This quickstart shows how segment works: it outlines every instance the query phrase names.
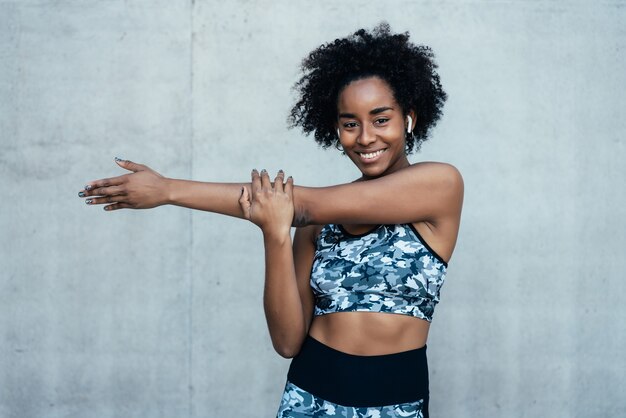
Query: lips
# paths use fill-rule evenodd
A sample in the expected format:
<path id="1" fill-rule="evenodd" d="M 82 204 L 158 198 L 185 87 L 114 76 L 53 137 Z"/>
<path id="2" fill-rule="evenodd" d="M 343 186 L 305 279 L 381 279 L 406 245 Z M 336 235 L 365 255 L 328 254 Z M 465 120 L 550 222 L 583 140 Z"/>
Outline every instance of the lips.
<path id="1" fill-rule="evenodd" d="M 385 148 L 386 149 L 382 149 L 375 151 L 367 152 L 356 152 L 359 156 L 362 162 L 372 162 L 377 160 L 387 149 Z"/>

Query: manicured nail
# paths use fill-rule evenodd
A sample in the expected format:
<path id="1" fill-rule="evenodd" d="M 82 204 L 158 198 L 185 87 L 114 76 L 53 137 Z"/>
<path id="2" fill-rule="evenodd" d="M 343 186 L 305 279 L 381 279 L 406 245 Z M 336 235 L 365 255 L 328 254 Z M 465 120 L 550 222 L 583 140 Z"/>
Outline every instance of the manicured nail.
<path id="1" fill-rule="evenodd" d="M 88 191 L 92 189 L 92 186 L 91 185 L 87 185 L 83 188 Z"/>
<path id="2" fill-rule="evenodd" d="M 267 172 L 266 169 L 262 169 L 261 172 L 263 174 Z"/>
<path id="3" fill-rule="evenodd" d="M 124 161 L 120 158 L 118 157 L 117 157 L 115 157 L 115 161 L 118 162 Z"/>
<path id="4" fill-rule="evenodd" d="M 281 169 L 279 169 L 278 173 L 280 174 L 284 174 L 284 171 Z"/>
<path id="5" fill-rule="evenodd" d="M 244 187 L 241 188 L 241 192 L 240 196 L 243 196 L 244 192 Z"/>
<path id="6" fill-rule="evenodd" d="M 83 197 L 85 197 L 85 193 L 82 191 L 81 190 L 78 194 L 78 196 L 82 198 Z"/>
<path id="7" fill-rule="evenodd" d="M 257 169 L 255 168 L 253 169 L 252 170 L 252 174 L 258 173 Z"/>
<path id="8" fill-rule="evenodd" d="M 93 200 L 94 199 L 88 199 L 84 202 L 87 204 L 91 204 Z"/>
<path id="9" fill-rule="evenodd" d="M 109 211 L 110 209 L 110 207 L 109 206 L 105 206 L 103 209 L 106 211 Z"/>

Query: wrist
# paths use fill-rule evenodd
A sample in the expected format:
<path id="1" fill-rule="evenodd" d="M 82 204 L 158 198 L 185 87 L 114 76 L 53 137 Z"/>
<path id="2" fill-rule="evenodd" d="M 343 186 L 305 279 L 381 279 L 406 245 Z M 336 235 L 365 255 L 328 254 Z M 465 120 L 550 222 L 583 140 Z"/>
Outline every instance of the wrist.
<path id="1" fill-rule="evenodd" d="M 290 228 L 282 230 L 262 230 L 263 234 L 263 237 L 265 245 L 275 245 L 280 246 L 287 245 L 291 245 L 291 239 Z"/>
<path id="2" fill-rule="evenodd" d="M 165 205 L 170 204 L 176 204 L 176 189 L 174 179 L 168 178 L 163 178 L 163 201 L 161 204 Z"/>

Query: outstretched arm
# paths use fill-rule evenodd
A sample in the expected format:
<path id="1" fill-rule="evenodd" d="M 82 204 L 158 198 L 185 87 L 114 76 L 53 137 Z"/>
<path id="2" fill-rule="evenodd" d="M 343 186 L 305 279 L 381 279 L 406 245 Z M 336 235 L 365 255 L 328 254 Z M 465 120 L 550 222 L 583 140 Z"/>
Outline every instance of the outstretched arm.
<path id="1" fill-rule="evenodd" d="M 116 163 L 121 167 L 131 172 L 115 177 L 96 180 L 87 183 L 83 190 L 79 192 L 79 197 L 87 198 L 86 203 L 90 205 L 104 205 L 105 210 L 110 211 L 127 208 L 136 209 L 146 209 L 168 204 L 217 213 L 242 218 L 243 216 L 238 200 L 243 186 L 250 187 L 250 183 L 214 183 L 166 178 L 147 166 L 129 161 L 116 158 Z"/>
<path id="2" fill-rule="evenodd" d="M 355 223 L 368 224 L 416 222 L 423 221 L 436 225 L 443 220 L 459 218 L 463 199 L 463 181 L 458 171 L 452 165 L 426 162 L 416 164 L 383 177 L 376 179 L 320 188 L 294 187 L 293 194 L 295 211 L 293 225 L 297 226 L 332 223 Z M 243 218 L 238 201 L 243 186 L 248 191 L 251 183 L 211 183 L 165 178 L 147 166 L 121 160 L 117 164 L 133 173 L 116 177 L 89 182 L 81 197 L 89 197 L 88 204 L 106 204 L 105 209 L 110 210 L 125 208 L 149 208 L 165 204 L 170 204 Z"/>

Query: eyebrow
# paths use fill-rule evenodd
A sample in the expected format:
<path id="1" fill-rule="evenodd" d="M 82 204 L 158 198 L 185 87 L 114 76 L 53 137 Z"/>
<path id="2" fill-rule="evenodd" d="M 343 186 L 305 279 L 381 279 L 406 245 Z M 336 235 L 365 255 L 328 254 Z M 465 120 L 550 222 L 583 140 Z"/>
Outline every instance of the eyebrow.
<path id="1" fill-rule="evenodd" d="M 376 108 L 370 110 L 369 114 L 371 115 L 375 115 L 383 112 L 389 110 L 393 110 L 393 108 L 388 106 L 385 106 Z M 349 113 L 341 113 L 337 116 L 340 118 L 356 118 L 355 114 Z"/>

